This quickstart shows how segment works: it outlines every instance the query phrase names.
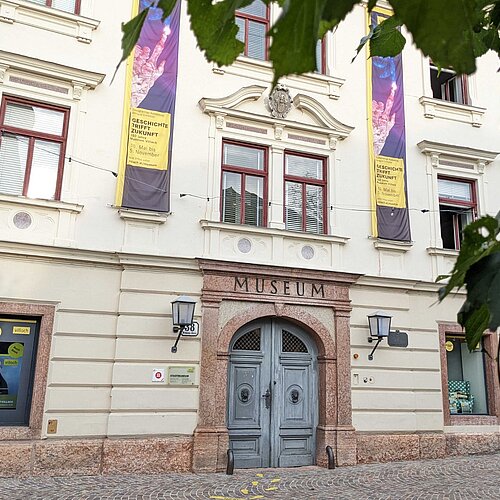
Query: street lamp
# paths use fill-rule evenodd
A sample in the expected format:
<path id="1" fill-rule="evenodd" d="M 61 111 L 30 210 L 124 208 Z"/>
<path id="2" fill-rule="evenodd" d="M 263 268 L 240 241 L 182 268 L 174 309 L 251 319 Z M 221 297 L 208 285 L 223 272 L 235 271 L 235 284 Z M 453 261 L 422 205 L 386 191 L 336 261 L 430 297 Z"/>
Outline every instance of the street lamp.
<path id="1" fill-rule="evenodd" d="M 177 352 L 177 345 L 185 327 L 190 326 L 193 322 L 196 300 L 188 296 L 179 296 L 176 300 L 172 301 L 172 314 L 173 330 L 175 333 L 179 332 L 174 346 L 172 346 L 171 351 L 173 353 Z"/>

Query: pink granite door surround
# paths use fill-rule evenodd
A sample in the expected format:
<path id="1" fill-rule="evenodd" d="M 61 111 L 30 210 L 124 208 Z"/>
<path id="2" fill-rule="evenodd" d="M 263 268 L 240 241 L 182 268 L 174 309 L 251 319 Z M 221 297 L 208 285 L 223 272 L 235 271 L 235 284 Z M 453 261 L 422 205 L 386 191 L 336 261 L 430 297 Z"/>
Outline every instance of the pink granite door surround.
<path id="1" fill-rule="evenodd" d="M 360 276 L 352 274 L 237 263 L 200 259 L 199 263 L 203 274 L 202 303 L 202 345 L 200 372 L 200 393 L 198 426 L 195 431 L 193 447 L 193 470 L 198 472 L 221 471 L 226 468 L 226 454 L 229 443 L 226 420 L 227 396 L 227 378 L 229 358 L 229 345 L 235 332 L 249 322 L 261 318 L 281 318 L 295 323 L 312 337 L 316 344 L 318 352 L 319 398 L 319 417 L 317 429 L 316 461 L 318 465 L 326 465 L 325 447 L 329 445 L 333 447 L 338 465 L 356 464 L 356 442 L 355 431 L 352 425 L 350 348 L 350 311 L 349 288 Z"/>

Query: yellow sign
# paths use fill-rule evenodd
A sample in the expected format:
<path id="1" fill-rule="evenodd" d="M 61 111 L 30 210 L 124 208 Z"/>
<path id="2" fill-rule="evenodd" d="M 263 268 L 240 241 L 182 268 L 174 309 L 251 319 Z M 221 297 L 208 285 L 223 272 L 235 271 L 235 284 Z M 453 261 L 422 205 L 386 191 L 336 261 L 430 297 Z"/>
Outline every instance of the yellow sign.
<path id="1" fill-rule="evenodd" d="M 404 160 L 401 158 L 396 158 L 381 156 L 375 157 L 375 182 L 376 204 L 380 206 L 385 206 L 397 208 L 406 208 L 406 203 L 404 187 Z"/>
<path id="2" fill-rule="evenodd" d="M 23 356 L 24 352 L 24 345 L 20 343 L 12 343 L 8 348 L 8 355 L 13 358 L 18 358 Z"/>
<path id="3" fill-rule="evenodd" d="M 138 108 L 132 108 L 131 112 L 127 156 L 127 165 L 153 169 L 166 170 L 168 163 L 168 152 L 170 133 L 170 126 L 171 116 L 169 113 L 154 111 Z"/>
<path id="4" fill-rule="evenodd" d="M 14 326 L 13 329 L 13 334 L 25 335 L 29 335 L 30 333 L 30 327 L 24 327 Z"/>
<path id="5" fill-rule="evenodd" d="M 454 345 L 452 341 L 448 341 L 445 343 L 445 347 L 446 351 L 450 352 L 453 351 L 454 347 Z"/>

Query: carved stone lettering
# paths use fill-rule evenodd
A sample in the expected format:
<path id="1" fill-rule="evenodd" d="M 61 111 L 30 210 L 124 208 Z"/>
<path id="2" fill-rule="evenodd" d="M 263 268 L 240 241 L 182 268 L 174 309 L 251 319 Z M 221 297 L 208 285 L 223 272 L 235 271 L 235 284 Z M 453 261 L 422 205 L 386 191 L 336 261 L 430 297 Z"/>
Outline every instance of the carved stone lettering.
<path id="1" fill-rule="evenodd" d="M 234 292 L 245 292 L 257 294 L 265 294 L 287 296 L 305 297 L 314 298 L 325 298 L 325 291 L 324 284 L 302 281 L 298 281 L 266 278 L 258 277 L 254 278 L 248 277 L 234 277 Z"/>

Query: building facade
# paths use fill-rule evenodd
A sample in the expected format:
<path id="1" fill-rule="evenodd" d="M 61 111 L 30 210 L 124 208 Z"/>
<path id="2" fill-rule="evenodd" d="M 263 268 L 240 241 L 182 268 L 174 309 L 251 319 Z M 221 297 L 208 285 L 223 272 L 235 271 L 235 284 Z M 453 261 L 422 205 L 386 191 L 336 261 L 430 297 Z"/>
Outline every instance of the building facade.
<path id="1" fill-rule="evenodd" d="M 236 16 L 245 52 L 230 68 L 206 63 L 191 32 L 184 2 L 165 24 L 152 10 L 134 58 L 111 79 L 120 54 L 120 24 L 145 5 L 129 0 L 110 4 L 91 0 L 0 0 L 0 283 L 0 470 L 2 475 L 188 471 L 223 471 L 231 447 L 238 467 L 326 465 L 325 446 L 332 446 L 338 465 L 486 452 L 500 449 L 500 392 L 495 359 L 499 334 L 489 332 L 475 351 L 469 352 L 455 317 L 465 296 L 462 291 L 438 304 L 436 277 L 449 272 L 458 254 L 462 227 L 473 218 L 500 211 L 498 141 L 500 123 L 497 62 L 491 54 L 479 59 L 477 73 L 467 78 L 437 68 L 410 45 L 396 61 L 350 59 L 368 24 L 366 8 L 358 5 L 339 28 L 317 45 L 317 73 L 284 78 L 274 94 L 265 31 L 280 12 L 257 1 Z M 182 336 L 175 353 L 171 303 L 181 294 L 195 298 L 199 336 Z M 405 332 L 383 340 L 372 355 L 367 316 L 381 309 L 392 317 L 392 328 Z"/>

